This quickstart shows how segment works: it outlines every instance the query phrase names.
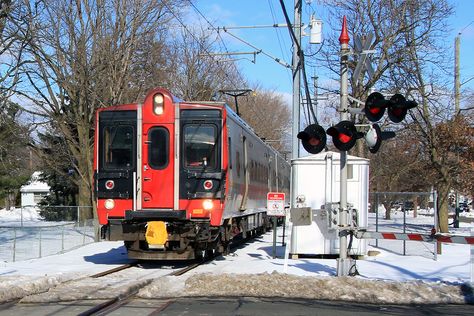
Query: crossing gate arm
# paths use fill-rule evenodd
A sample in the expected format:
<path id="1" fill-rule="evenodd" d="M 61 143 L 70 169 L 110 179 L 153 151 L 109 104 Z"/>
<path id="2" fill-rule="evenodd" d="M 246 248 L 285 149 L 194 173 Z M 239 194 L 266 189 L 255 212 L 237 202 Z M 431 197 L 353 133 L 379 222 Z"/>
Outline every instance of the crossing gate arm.
<path id="1" fill-rule="evenodd" d="M 474 236 L 459 236 L 455 235 L 435 234 L 428 234 L 406 233 L 382 232 L 366 231 L 358 230 L 354 232 L 354 237 L 361 239 L 380 239 L 395 240 L 416 241 L 431 242 L 436 241 L 446 243 L 468 244 L 474 245 Z"/>

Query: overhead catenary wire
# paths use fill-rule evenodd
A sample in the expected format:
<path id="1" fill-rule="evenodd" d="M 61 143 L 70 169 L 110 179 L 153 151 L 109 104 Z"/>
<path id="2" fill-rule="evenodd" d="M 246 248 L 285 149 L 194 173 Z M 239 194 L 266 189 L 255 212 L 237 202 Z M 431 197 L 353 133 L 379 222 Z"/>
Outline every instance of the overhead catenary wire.
<path id="1" fill-rule="evenodd" d="M 256 53 L 261 53 L 272 59 L 283 66 L 287 68 L 291 68 L 291 66 L 287 63 L 283 61 L 279 58 L 275 57 L 252 44 L 240 38 L 234 34 L 230 33 L 229 30 L 231 28 L 225 27 L 215 27 L 202 13 L 192 2 L 193 1 L 189 0 L 188 1 L 193 7 L 205 20 L 211 27 L 211 29 L 216 30 L 223 43 L 224 43 L 224 42 L 220 36 L 220 31 L 221 29 L 229 35 L 240 41 L 245 44 L 253 48 L 258 52 Z M 224 45 L 225 49 L 226 48 L 226 52 L 230 54 L 226 47 L 225 47 L 225 43 Z M 274 27 L 278 26 L 277 24 L 273 24 Z M 255 27 L 254 25 L 252 28 Z"/>
<path id="2" fill-rule="evenodd" d="M 287 58 L 285 59 L 290 59 L 290 56 L 285 54 L 286 51 L 288 53 L 290 50 L 287 48 L 284 41 L 282 41 L 282 35 L 279 28 L 275 28 L 275 33 L 277 37 L 280 50 L 281 54 Z M 268 0 L 268 3 L 274 24 L 278 23 L 277 22 L 276 16 L 275 14 L 275 10 L 272 3 L 273 0 Z M 290 83 L 292 82 L 291 73 L 287 72 L 288 79 Z M 284 44 L 285 46 L 283 49 Z"/>
<path id="3" fill-rule="evenodd" d="M 304 64 L 304 55 L 300 45 L 297 40 L 293 30 L 292 25 L 290 20 L 283 0 L 280 0 L 280 4 L 287 24 L 290 35 L 296 45 L 295 50 L 296 48 L 299 58 L 299 64 L 295 67 L 301 67 L 303 77 L 303 81 L 305 89 L 305 93 L 307 102 L 307 108 L 309 114 L 310 112 L 315 123 L 318 124 L 318 121 L 313 109 L 308 83 L 307 77 Z M 300 27 L 302 26 L 297 26 Z"/>
<path id="4" fill-rule="evenodd" d="M 217 30 L 217 29 L 209 20 L 199 9 L 192 1 L 193 0 L 188 0 L 188 1 L 193 8 L 207 23 L 211 28 L 213 30 Z M 226 53 L 226 54 L 230 54 L 230 53 L 225 43 L 225 42 L 219 32 L 217 32 L 217 34 L 222 45 Z M 234 64 L 236 63 L 232 63 L 233 66 L 237 73 L 238 73 L 238 70 L 236 65 Z M 234 84 L 236 83 L 233 84 L 236 86 L 238 86 Z"/>
<path id="5" fill-rule="evenodd" d="M 168 4 L 165 0 L 163 4 L 174 17 L 187 33 L 191 35 L 191 36 L 198 44 L 203 51 L 211 57 L 213 61 L 217 64 L 219 64 L 219 61 L 214 58 L 206 48 L 196 36 L 183 22 L 177 15 Z M 221 79 L 225 79 L 226 78 L 232 81 L 235 79 L 227 75 L 225 71 L 224 70 L 223 75 L 225 78 L 221 78 Z M 220 72 L 219 71 L 218 76 L 222 76 Z M 233 82 L 234 85 L 237 86 L 236 82 Z"/>
<path id="6" fill-rule="evenodd" d="M 292 66 L 287 63 L 276 57 L 275 57 L 252 44 L 248 42 L 229 32 L 227 28 L 225 27 L 218 27 L 217 29 L 218 33 L 221 29 L 229 35 L 247 45 L 257 50 L 258 53 L 261 53 L 266 56 L 272 59 L 281 65 L 287 68 L 292 68 L 290 67 Z"/>

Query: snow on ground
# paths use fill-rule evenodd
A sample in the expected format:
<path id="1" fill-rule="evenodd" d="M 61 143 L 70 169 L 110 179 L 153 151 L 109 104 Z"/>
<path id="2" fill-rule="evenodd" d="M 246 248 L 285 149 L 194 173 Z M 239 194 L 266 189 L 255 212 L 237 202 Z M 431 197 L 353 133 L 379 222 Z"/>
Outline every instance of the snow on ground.
<path id="1" fill-rule="evenodd" d="M 272 258 L 272 247 L 273 233 L 270 232 L 235 250 L 231 255 L 219 258 L 179 277 L 161 277 L 141 289 L 139 295 L 145 298 L 183 296 L 245 296 L 292 297 L 322 299 L 363 301 L 385 303 L 457 303 L 474 302 L 471 284 L 470 245 L 443 244 L 442 254 L 437 256 L 437 261 L 432 257 L 413 254 L 404 257 L 397 251 L 391 251 L 390 247 L 376 248 L 369 246 L 369 250 L 377 250 L 381 254 L 356 261 L 356 265 L 359 275 L 352 277 L 336 277 L 336 259 L 284 259 L 285 248 L 281 244 L 282 231 L 278 231 L 277 249 L 277 258 Z M 90 275 L 129 262 L 121 242 L 101 242 L 88 245 L 63 254 L 25 261 L 0 263 L 0 302 L 57 289 L 59 284 L 81 275 Z M 381 221 L 381 224 L 396 226 L 400 219 L 396 215 L 391 223 Z M 85 278 L 80 288 L 96 286 L 91 283 L 89 278 Z M 425 221 L 429 223 L 432 219 L 426 217 Z M 416 221 L 423 222 L 421 215 Z"/>
<path id="2" fill-rule="evenodd" d="M 24 208 L 13 208 L 7 211 L 6 209 L 0 209 L 0 226 L 8 224 L 10 226 L 31 225 L 36 225 L 40 224 L 42 219 L 38 212 L 36 208 L 32 207 L 26 207 Z"/>

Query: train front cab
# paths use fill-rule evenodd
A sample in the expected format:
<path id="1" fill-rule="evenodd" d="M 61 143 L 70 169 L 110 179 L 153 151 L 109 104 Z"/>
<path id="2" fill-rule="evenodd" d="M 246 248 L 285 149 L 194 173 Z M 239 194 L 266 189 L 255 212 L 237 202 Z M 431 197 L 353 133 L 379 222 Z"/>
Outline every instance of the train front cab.
<path id="1" fill-rule="evenodd" d="M 131 258 L 144 259 L 191 259 L 209 249 L 217 249 L 220 243 L 226 173 L 224 141 L 226 132 L 223 128 L 223 104 L 204 105 L 180 103 L 164 89 L 156 89 L 147 96 L 143 105 L 136 105 L 136 111 L 130 110 L 130 106 L 123 106 L 101 111 L 98 115 L 98 148 L 96 152 L 96 180 L 99 221 L 102 225 L 102 235 L 106 240 L 123 240 Z M 126 147 L 131 160 L 126 164 L 118 164 L 107 167 L 104 163 L 110 156 L 117 160 L 124 153 L 117 150 L 119 146 Z M 114 126 L 113 130 L 109 131 L 108 126 Z"/>

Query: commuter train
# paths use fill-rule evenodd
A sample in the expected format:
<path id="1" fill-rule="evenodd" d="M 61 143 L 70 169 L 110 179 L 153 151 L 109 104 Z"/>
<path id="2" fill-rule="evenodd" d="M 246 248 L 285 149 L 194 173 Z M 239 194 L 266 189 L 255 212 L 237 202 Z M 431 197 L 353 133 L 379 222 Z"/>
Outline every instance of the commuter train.
<path id="1" fill-rule="evenodd" d="M 123 240 L 130 258 L 149 260 L 186 260 L 205 256 L 215 252 L 226 253 L 230 243 L 237 235 L 247 237 L 264 231 L 268 222 L 266 214 L 267 192 L 284 192 L 288 198 L 290 171 L 290 165 L 279 153 L 260 139 L 246 123 L 223 102 L 186 102 L 177 98 L 165 89 L 157 88 L 149 92 L 142 104 L 128 104 L 104 108 L 97 111 L 94 156 L 95 195 L 98 219 L 101 226 L 101 238 L 108 240 Z"/>

